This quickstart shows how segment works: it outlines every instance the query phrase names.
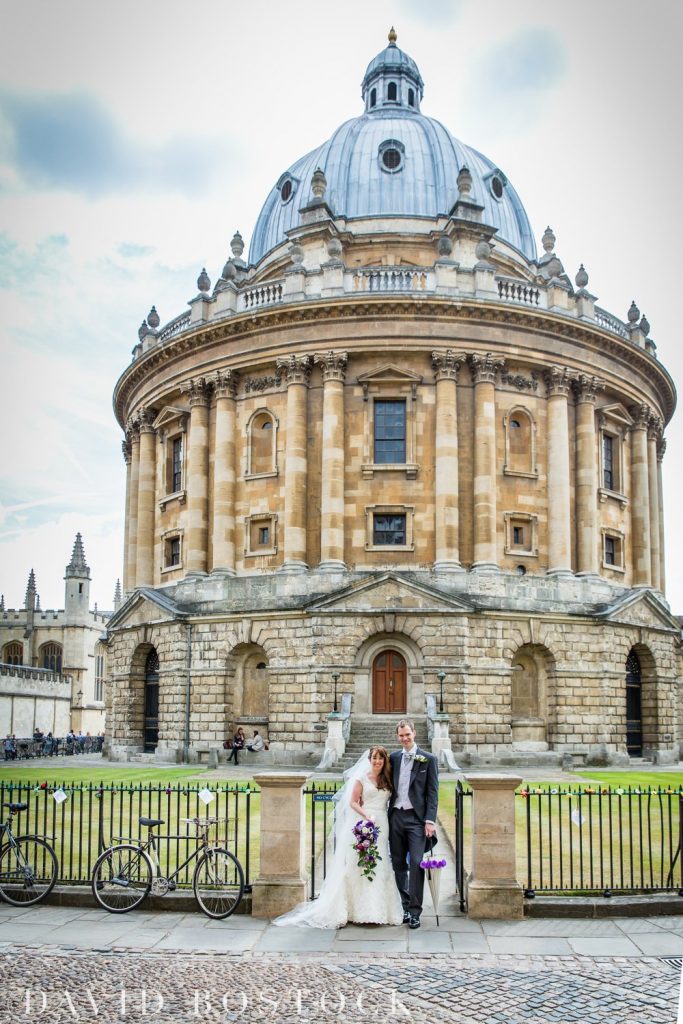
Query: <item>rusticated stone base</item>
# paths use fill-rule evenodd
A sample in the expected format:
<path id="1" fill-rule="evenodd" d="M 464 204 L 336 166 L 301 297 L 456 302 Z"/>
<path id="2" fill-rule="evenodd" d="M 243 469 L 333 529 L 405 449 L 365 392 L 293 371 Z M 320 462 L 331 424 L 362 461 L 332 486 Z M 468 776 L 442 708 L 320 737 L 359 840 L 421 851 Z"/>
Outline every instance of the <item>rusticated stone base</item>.
<path id="1" fill-rule="evenodd" d="M 308 883 L 300 880 L 285 880 L 279 881 L 271 881 L 265 882 L 255 881 L 252 886 L 252 917 L 272 918 L 289 911 L 307 898 Z"/>
<path id="2" fill-rule="evenodd" d="M 520 884 L 511 880 L 503 879 L 499 880 L 473 881 L 467 885 L 468 917 L 475 919 L 490 919 L 505 920 L 522 919 L 524 915 L 523 890 Z"/>

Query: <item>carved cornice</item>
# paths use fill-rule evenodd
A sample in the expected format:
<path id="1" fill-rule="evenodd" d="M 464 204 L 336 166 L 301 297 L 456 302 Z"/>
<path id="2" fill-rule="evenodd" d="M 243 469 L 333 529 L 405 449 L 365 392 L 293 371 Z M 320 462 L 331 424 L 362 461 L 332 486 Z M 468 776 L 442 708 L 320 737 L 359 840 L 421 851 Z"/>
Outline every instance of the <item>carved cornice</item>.
<path id="1" fill-rule="evenodd" d="M 315 364 L 322 367 L 322 375 L 323 383 L 332 380 L 345 381 L 346 369 L 348 361 L 348 353 L 345 351 L 338 351 L 330 350 L 323 353 L 315 353 L 313 357 Z"/>
<path id="2" fill-rule="evenodd" d="M 598 377 L 580 374 L 574 382 L 574 388 L 578 403 L 596 403 L 597 392 L 605 389 L 605 382 Z"/>
<path id="3" fill-rule="evenodd" d="M 307 385 L 309 381 L 312 368 L 312 364 L 311 357 L 307 355 L 303 356 L 293 355 L 285 358 L 278 358 L 276 362 L 277 369 L 285 378 L 287 386 L 295 384 L 302 384 Z"/>
<path id="4" fill-rule="evenodd" d="M 567 367 L 554 366 L 544 373 L 544 377 L 548 397 L 562 396 L 567 397 L 572 386 L 576 380 L 576 374 Z"/>
<path id="5" fill-rule="evenodd" d="M 505 359 L 493 357 L 493 353 L 489 352 L 483 355 L 475 353 L 471 354 L 467 357 L 474 383 L 489 382 L 495 384 L 497 379 L 498 373 L 504 369 L 506 365 Z"/>
<path id="6" fill-rule="evenodd" d="M 305 324 L 338 323 L 351 319 L 400 319 L 410 322 L 427 320 L 456 325 L 468 323 L 485 327 L 493 322 L 522 328 L 529 334 L 540 336 L 550 341 L 555 337 L 586 346 L 588 359 L 594 353 L 628 365 L 648 381 L 661 396 L 662 410 L 668 423 L 675 408 L 676 394 L 672 378 L 663 366 L 646 351 L 594 323 L 539 309 L 475 302 L 438 296 L 433 297 L 406 295 L 389 299 L 385 296 L 359 298 L 352 296 L 321 302 L 290 303 L 276 307 L 266 307 L 256 315 L 253 311 L 201 325 L 170 339 L 162 346 L 153 346 L 124 370 L 115 386 L 114 401 L 119 424 L 124 425 L 126 410 L 139 388 L 160 369 L 190 355 L 196 360 L 201 358 L 201 351 L 234 340 L 242 341 L 256 335 L 262 337 L 283 327 L 297 327 Z"/>
<path id="7" fill-rule="evenodd" d="M 436 382 L 449 379 L 457 382 L 460 368 L 466 359 L 464 355 L 454 353 L 450 348 L 444 351 L 433 351 L 431 356 L 434 369 L 434 376 Z"/>
<path id="8" fill-rule="evenodd" d="M 239 372 L 228 368 L 216 371 L 216 372 L 210 379 L 214 394 L 217 399 L 224 398 L 235 398 L 240 377 Z"/>
<path id="9" fill-rule="evenodd" d="M 203 377 L 197 377 L 189 380 L 183 383 L 180 388 L 181 392 L 187 397 L 190 407 L 205 406 L 209 405 L 211 394 L 211 382 Z"/>

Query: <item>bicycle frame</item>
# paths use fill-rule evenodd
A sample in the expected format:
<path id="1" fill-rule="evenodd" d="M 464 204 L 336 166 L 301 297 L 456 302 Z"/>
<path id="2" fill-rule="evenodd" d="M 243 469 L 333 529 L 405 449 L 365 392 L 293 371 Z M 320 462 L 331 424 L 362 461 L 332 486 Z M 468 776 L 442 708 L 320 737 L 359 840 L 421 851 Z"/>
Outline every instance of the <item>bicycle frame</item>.
<path id="1" fill-rule="evenodd" d="M 205 834 L 197 838 L 197 845 L 184 862 L 177 867 L 172 873 L 166 876 L 161 874 L 160 865 L 157 850 L 156 836 L 152 830 L 148 839 L 143 842 L 140 838 L 124 837 L 112 837 L 119 842 L 129 842 L 137 846 L 138 852 L 146 856 L 152 868 L 154 878 L 165 878 L 168 882 L 172 881 L 194 860 L 204 851 L 212 848 Z M 184 840 L 192 838 L 186 834 L 184 835 L 172 835 L 164 836 L 164 839 L 173 840 L 177 839 Z"/>

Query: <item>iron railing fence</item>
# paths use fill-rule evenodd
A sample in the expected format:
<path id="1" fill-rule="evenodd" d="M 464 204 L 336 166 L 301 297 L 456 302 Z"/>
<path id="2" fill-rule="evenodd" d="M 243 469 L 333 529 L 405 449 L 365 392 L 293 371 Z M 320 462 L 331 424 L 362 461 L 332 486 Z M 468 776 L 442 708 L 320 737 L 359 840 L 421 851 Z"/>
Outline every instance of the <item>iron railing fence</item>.
<path id="1" fill-rule="evenodd" d="M 5 761 L 27 759 L 48 756 L 68 756 L 73 754 L 90 753 L 100 753 L 104 742 L 104 736 L 76 738 L 70 742 L 64 737 L 43 738 L 37 740 L 31 737 L 27 738 L 22 737 L 13 739 L 14 751 L 10 751 L 5 747 L 3 752 Z"/>
<path id="2" fill-rule="evenodd" d="M 310 890 L 310 898 L 315 899 L 326 876 L 328 860 L 333 851 L 332 831 L 336 810 L 334 796 L 344 783 L 336 782 L 311 784 L 303 790 L 307 800 L 306 814 L 309 825 L 309 839 L 307 852 L 309 861 L 311 881 Z"/>
<path id="3" fill-rule="evenodd" d="M 465 834 L 471 832 L 472 791 L 465 788 L 459 779 L 455 787 L 455 807 L 454 854 L 456 889 L 460 912 L 467 913 L 467 890 L 466 881 L 467 875 L 465 861 Z"/>
<path id="4" fill-rule="evenodd" d="M 595 787 L 560 787 L 543 789 L 525 788 L 519 791 L 517 838 L 518 864 L 526 862 L 525 895 L 532 898 L 536 893 L 575 894 L 598 893 L 604 895 L 674 891 L 683 896 L 683 881 L 681 873 L 681 843 L 683 835 L 683 788 Z M 524 823 L 524 833 L 520 836 L 520 821 Z"/>
<path id="5" fill-rule="evenodd" d="M 80 884 L 89 882 L 95 861 L 102 851 L 120 839 L 147 838 L 148 829 L 139 825 L 139 817 L 159 819 L 165 823 L 155 828 L 161 874 L 168 875 L 184 861 L 195 844 L 196 830 L 181 819 L 210 816 L 221 819 L 209 834 L 211 840 L 230 849 L 241 862 L 247 886 L 259 871 L 260 791 L 254 786 L 200 784 L 168 786 L 153 784 L 128 785 L 0 782 L 0 802 L 3 816 L 7 814 L 6 805 L 12 802 L 25 802 L 29 806 L 17 816 L 13 827 L 16 835 L 36 834 L 47 837 L 59 858 L 59 883 Z M 191 886 L 193 863 L 175 879 L 178 886 Z M 199 794 L 207 790 L 214 798 L 207 804 Z M 59 802 L 53 798 L 61 792 L 67 797 Z"/>

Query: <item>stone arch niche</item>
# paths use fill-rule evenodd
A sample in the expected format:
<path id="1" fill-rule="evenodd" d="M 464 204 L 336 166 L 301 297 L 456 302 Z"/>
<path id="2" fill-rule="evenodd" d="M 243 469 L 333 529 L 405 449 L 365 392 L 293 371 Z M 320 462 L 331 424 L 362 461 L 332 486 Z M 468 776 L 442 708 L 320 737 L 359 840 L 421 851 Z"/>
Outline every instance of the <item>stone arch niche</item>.
<path id="1" fill-rule="evenodd" d="M 551 653 L 541 645 L 528 644 L 519 648 L 513 656 L 511 666 L 511 728 L 513 749 L 524 752 L 543 751 L 549 748 L 550 723 L 549 718 L 549 694 L 554 665 Z"/>
<path id="2" fill-rule="evenodd" d="M 371 715 L 375 713 L 373 706 L 373 669 L 381 655 L 393 651 L 405 661 L 406 674 L 406 699 L 404 712 L 383 712 L 416 716 L 424 716 L 425 695 L 424 684 L 424 670 L 422 653 L 416 643 L 408 637 L 401 634 L 384 633 L 371 636 L 359 647 L 355 661 L 353 712 L 358 715 Z"/>
<path id="3" fill-rule="evenodd" d="M 151 643 L 140 643 L 134 652 L 131 661 L 128 692 L 129 700 L 127 711 L 127 745 L 129 750 L 155 752 L 161 733 L 161 721 L 159 715 L 159 700 L 160 684 L 159 661 L 156 649 Z M 156 725 L 149 721 L 155 715 L 147 713 L 154 710 L 150 705 L 153 701 L 154 695 L 152 690 L 156 686 Z"/>
<path id="4" fill-rule="evenodd" d="M 263 648 L 255 644 L 241 644 L 233 648 L 229 656 L 226 675 L 226 735 L 231 735 L 240 724 L 249 737 L 250 729 L 256 728 L 266 741 L 268 737 L 270 697 L 270 686 L 268 664 L 268 658 Z"/>
<path id="5" fill-rule="evenodd" d="M 629 755 L 650 758 L 660 745 L 659 741 L 657 689 L 657 674 L 654 656 L 648 647 L 642 644 L 637 644 L 632 647 L 626 659 L 624 684 L 625 688 L 624 699 L 626 727 L 625 738 Z M 636 714 L 640 713 L 639 730 L 636 729 Z M 639 690 L 639 701 L 636 695 L 636 690 Z M 629 713 L 633 713 L 633 717 L 629 720 Z"/>

